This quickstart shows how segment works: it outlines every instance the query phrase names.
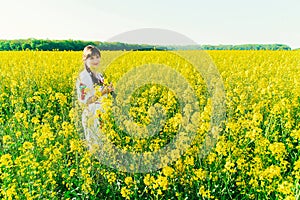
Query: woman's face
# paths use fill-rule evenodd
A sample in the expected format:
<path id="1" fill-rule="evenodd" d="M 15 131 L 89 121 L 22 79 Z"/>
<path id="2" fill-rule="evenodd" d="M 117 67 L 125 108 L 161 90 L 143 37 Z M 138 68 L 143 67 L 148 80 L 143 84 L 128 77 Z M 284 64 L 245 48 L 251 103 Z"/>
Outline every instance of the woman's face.
<path id="1" fill-rule="evenodd" d="M 100 63 L 100 56 L 98 55 L 94 55 L 92 56 L 91 56 L 85 60 L 86 65 L 93 71 L 97 71 L 96 70 L 98 67 Z"/>

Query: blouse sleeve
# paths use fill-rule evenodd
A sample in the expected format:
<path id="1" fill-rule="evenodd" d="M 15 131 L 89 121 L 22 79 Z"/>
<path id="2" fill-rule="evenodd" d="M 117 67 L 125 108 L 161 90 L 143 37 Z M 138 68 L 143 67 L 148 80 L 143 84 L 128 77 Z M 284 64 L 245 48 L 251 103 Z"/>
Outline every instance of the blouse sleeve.
<path id="1" fill-rule="evenodd" d="M 78 98 L 79 102 L 80 102 L 84 104 L 86 104 L 88 99 L 92 96 L 92 88 L 89 87 L 87 83 L 83 80 L 82 80 L 79 78 L 76 83 L 77 93 Z"/>

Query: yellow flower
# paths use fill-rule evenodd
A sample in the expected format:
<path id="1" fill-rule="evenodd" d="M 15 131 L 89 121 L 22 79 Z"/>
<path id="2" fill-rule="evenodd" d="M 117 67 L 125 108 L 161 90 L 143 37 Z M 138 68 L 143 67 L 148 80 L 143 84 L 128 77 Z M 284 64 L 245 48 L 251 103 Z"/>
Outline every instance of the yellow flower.
<path id="1" fill-rule="evenodd" d="M 292 194 L 292 188 L 294 187 L 293 183 L 291 183 L 287 181 L 283 181 L 282 183 L 278 185 L 278 191 L 286 195 Z"/>
<path id="2" fill-rule="evenodd" d="M 143 178 L 145 179 L 143 180 L 146 186 L 150 186 L 155 180 L 155 178 L 149 174 L 145 174 L 147 175 Z"/>
<path id="3" fill-rule="evenodd" d="M 211 152 L 210 153 L 207 158 L 208 160 L 208 164 L 212 164 L 215 160 L 217 156 L 215 153 Z"/>
<path id="4" fill-rule="evenodd" d="M 35 124 L 39 124 L 40 121 L 39 120 L 37 117 L 33 117 L 31 120 L 32 123 Z"/>
<path id="5" fill-rule="evenodd" d="M 155 179 L 155 184 L 163 189 L 163 190 L 167 190 L 168 188 L 168 181 L 167 177 L 163 176 L 160 176 L 160 174 L 156 180 Z"/>
<path id="6" fill-rule="evenodd" d="M 201 181 L 205 180 L 206 176 L 206 174 L 207 174 L 205 170 L 201 169 L 194 169 L 194 172 L 195 176 L 193 176 L 193 179 L 197 181 L 199 180 L 203 180 Z"/>
<path id="7" fill-rule="evenodd" d="M 270 182 L 274 181 L 273 180 L 273 178 L 278 177 L 280 177 L 280 173 L 281 173 L 280 167 L 272 165 L 271 166 L 264 170 L 261 174 L 261 179 L 266 179 Z"/>
<path id="8" fill-rule="evenodd" d="M 167 177 L 172 177 L 170 178 L 174 177 L 174 169 L 171 167 L 167 166 L 162 169 L 162 173 Z"/>
<path id="9" fill-rule="evenodd" d="M 125 199 L 130 199 L 130 195 L 134 193 L 128 189 L 127 188 L 126 186 L 125 186 L 121 188 L 121 193 L 122 197 L 127 198 Z"/>
<path id="10" fill-rule="evenodd" d="M 67 103 L 67 98 L 64 94 L 60 93 L 56 93 L 55 96 L 55 98 L 60 102 L 58 103 L 62 106 Z"/>
<path id="11" fill-rule="evenodd" d="M 126 177 L 124 181 L 126 185 L 130 186 L 133 182 L 133 181 L 132 177 Z"/>
<path id="12" fill-rule="evenodd" d="M 296 171 L 300 169 L 300 159 L 298 160 L 294 163 L 294 170 Z"/>
<path id="13" fill-rule="evenodd" d="M 3 138 L 3 144 L 10 144 L 10 143 L 12 139 L 10 135 L 4 135 Z"/>
<path id="14" fill-rule="evenodd" d="M 158 189 L 157 192 L 158 195 L 162 195 L 163 194 L 161 189 Z"/>
<path id="15" fill-rule="evenodd" d="M 69 176 L 72 177 L 73 177 L 76 171 L 77 170 L 73 168 L 73 169 L 70 170 Z"/>
<path id="16" fill-rule="evenodd" d="M 237 162 L 236 160 L 237 166 L 237 168 L 241 170 L 243 168 L 245 161 L 245 159 L 243 158 L 238 158 Z"/>
<path id="17" fill-rule="evenodd" d="M 300 139 L 300 130 L 293 130 L 291 134 L 291 136 L 298 140 Z"/>
<path id="18" fill-rule="evenodd" d="M 269 149 L 271 152 L 277 159 L 283 155 L 287 154 L 286 153 L 286 149 L 284 144 L 280 142 L 276 142 L 274 143 L 269 145 Z"/>
<path id="19" fill-rule="evenodd" d="M 185 164 L 187 165 L 194 166 L 194 157 L 190 156 L 187 156 L 184 161 Z"/>
<path id="20" fill-rule="evenodd" d="M 228 171 L 232 173 L 236 172 L 235 168 L 234 170 L 235 164 L 230 161 L 227 161 L 225 165 L 225 167 L 224 171 Z"/>
<path id="21" fill-rule="evenodd" d="M 22 135 L 21 131 L 17 131 L 16 134 L 17 139 L 18 138 Z"/>
<path id="22" fill-rule="evenodd" d="M 32 150 L 34 147 L 32 142 L 25 141 L 23 144 L 23 149 L 26 150 Z"/>
<path id="23" fill-rule="evenodd" d="M 60 116 L 59 115 L 55 115 L 53 119 L 53 122 L 56 123 L 57 123 L 57 122 L 60 118 Z"/>
<path id="24" fill-rule="evenodd" d="M 112 184 L 116 181 L 116 174 L 114 172 L 110 172 L 109 174 L 108 172 L 107 178 L 109 183 Z"/>
<path id="25" fill-rule="evenodd" d="M 82 148 L 81 146 L 81 142 L 75 139 L 71 139 L 73 140 L 70 140 L 70 151 L 68 152 L 81 152 Z"/>
<path id="26" fill-rule="evenodd" d="M 198 195 L 199 194 L 204 198 L 209 198 L 209 199 L 214 197 L 210 194 L 210 190 L 205 190 L 205 187 L 203 186 L 202 185 L 199 189 Z"/>
<path id="27" fill-rule="evenodd" d="M 0 161 L 0 166 L 11 167 L 12 163 L 13 163 L 12 158 L 13 157 L 9 154 L 3 154 L 2 156 L 1 154 Z"/>
<path id="28" fill-rule="evenodd" d="M 11 184 L 7 190 L 6 191 L 4 190 L 2 191 L 2 195 L 3 194 L 5 199 L 11 199 L 9 200 L 16 199 L 17 195 L 16 186 L 15 184 Z"/>

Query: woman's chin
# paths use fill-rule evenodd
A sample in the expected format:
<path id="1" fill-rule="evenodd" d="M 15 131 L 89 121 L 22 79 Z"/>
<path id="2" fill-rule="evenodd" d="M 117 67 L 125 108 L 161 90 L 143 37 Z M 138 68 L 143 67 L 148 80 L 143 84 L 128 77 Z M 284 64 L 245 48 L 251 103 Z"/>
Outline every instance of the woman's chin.
<path id="1" fill-rule="evenodd" d="M 89 68 L 93 71 L 97 70 L 99 67 L 100 66 L 92 66 Z"/>

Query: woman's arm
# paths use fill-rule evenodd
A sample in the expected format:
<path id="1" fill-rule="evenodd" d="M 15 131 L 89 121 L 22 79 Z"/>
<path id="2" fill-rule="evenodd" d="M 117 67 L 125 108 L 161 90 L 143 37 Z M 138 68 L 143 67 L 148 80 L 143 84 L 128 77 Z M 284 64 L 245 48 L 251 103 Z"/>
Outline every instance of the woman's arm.
<path id="1" fill-rule="evenodd" d="M 111 82 L 110 85 L 104 87 L 102 91 L 102 95 L 108 94 L 112 92 L 113 90 L 114 92 L 114 88 Z"/>
<path id="2" fill-rule="evenodd" d="M 110 92 L 114 91 L 114 86 L 113 88 L 112 82 L 110 85 L 106 86 L 104 86 L 101 92 L 101 96 L 107 94 L 112 93 Z M 94 96 L 89 97 L 87 101 L 87 104 L 95 103 L 99 98 L 99 96 L 98 98 L 95 94 Z"/>

